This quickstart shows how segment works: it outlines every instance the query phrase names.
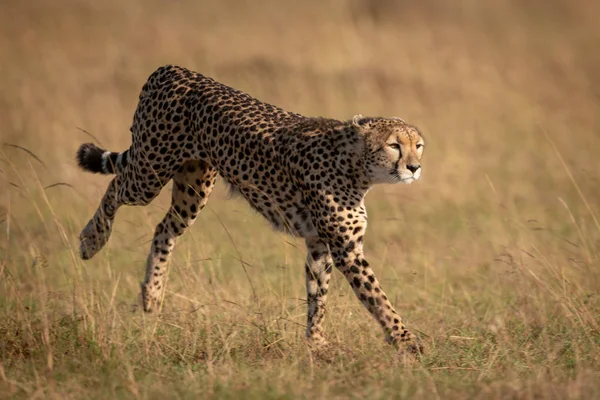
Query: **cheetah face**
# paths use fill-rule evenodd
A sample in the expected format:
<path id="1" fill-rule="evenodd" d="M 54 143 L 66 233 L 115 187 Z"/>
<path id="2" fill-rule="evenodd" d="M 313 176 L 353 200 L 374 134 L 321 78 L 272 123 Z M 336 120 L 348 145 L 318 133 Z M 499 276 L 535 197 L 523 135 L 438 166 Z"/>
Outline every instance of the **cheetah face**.
<path id="1" fill-rule="evenodd" d="M 383 179 L 386 174 L 392 177 L 393 184 L 397 182 L 409 184 L 420 178 L 422 170 L 420 161 L 424 150 L 424 140 L 417 130 L 413 127 L 406 125 L 393 130 L 389 136 L 380 152 L 383 153 L 379 156 L 380 162 L 379 166 L 384 168 L 378 172 Z"/>
<path id="2" fill-rule="evenodd" d="M 353 123 L 365 137 L 365 157 L 366 171 L 370 179 L 374 184 L 381 183 L 400 183 L 409 184 L 419 179 L 422 171 L 421 162 L 425 143 L 423 137 L 416 127 L 407 124 L 399 118 L 367 118 L 360 116 L 355 116 Z"/>

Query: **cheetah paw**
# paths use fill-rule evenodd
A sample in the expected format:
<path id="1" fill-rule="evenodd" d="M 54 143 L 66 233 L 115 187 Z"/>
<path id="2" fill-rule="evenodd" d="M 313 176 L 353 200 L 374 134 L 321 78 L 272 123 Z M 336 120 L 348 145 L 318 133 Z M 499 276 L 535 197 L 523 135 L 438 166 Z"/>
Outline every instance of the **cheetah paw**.
<path id="1" fill-rule="evenodd" d="M 412 337 L 407 340 L 401 342 L 397 344 L 397 353 L 399 358 L 401 362 L 408 366 L 413 365 L 420 361 L 421 357 L 424 352 L 424 349 L 420 342 L 414 337 Z"/>
<path id="2" fill-rule="evenodd" d="M 141 297 L 143 308 L 145 312 L 150 313 L 160 308 L 161 302 L 161 298 L 160 291 L 149 283 L 141 283 Z"/>
<path id="3" fill-rule="evenodd" d="M 89 260 L 107 243 L 111 230 L 109 225 L 104 232 L 98 230 L 93 219 L 88 222 L 88 223 L 79 236 L 80 242 L 80 255 L 83 260 Z"/>

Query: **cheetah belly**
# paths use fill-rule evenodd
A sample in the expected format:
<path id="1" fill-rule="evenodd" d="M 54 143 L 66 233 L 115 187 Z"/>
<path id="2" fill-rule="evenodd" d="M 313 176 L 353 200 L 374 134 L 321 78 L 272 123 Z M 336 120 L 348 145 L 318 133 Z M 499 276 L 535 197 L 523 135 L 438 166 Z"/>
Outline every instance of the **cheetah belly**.
<path id="1" fill-rule="evenodd" d="M 284 185 L 277 190 L 273 191 L 271 190 L 263 191 L 257 188 L 253 188 L 249 185 L 241 187 L 228 181 L 230 194 L 243 196 L 251 207 L 257 211 L 270 222 L 275 230 L 284 232 L 294 236 L 303 238 L 316 236 L 317 232 L 312 222 L 310 213 L 307 207 L 303 204 L 300 194 L 295 194 Z"/>
<path id="2" fill-rule="evenodd" d="M 285 168 L 274 149 L 278 145 L 268 138 L 257 135 L 247 137 L 243 143 L 241 140 L 242 132 L 234 132 L 222 138 L 223 145 L 219 147 L 220 138 L 212 141 L 206 140 L 200 143 L 210 156 L 210 162 L 215 168 L 221 177 L 228 183 L 230 194 L 238 194 L 245 198 L 250 205 L 270 222 L 276 230 L 285 232 L 294 236 L 305 237 L 317 236 L 317 232 L 314 226 L 308 209 L 303 203 L 300 190 L 294 186 L 285 172 Z"/>

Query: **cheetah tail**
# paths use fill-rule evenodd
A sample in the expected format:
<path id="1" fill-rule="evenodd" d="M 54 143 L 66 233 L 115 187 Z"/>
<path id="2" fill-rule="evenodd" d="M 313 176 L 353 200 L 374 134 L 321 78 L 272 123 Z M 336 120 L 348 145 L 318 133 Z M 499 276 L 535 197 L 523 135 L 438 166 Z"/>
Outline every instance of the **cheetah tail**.
<path id="1" fill-rule="evenodd" d="M 76 157 L 79 165 L 83 170 L 95 173 L 106 174 L 114 174 L 126 166 L 128 162 L 129 149 L 121 153 L 107 151 L 91 143 L 84 143 L 79 148 Z"/>

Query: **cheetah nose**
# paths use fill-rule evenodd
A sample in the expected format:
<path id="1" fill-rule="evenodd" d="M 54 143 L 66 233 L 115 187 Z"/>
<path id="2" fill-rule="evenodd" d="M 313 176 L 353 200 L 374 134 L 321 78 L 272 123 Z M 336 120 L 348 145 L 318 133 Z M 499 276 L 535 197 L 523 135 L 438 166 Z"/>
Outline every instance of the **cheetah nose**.
<path id="1" fill-rule="evenodd" d="M 413 174 L 422 166 L 418 165 L 407 165 L 407 169 L 411 171 Z"/>

